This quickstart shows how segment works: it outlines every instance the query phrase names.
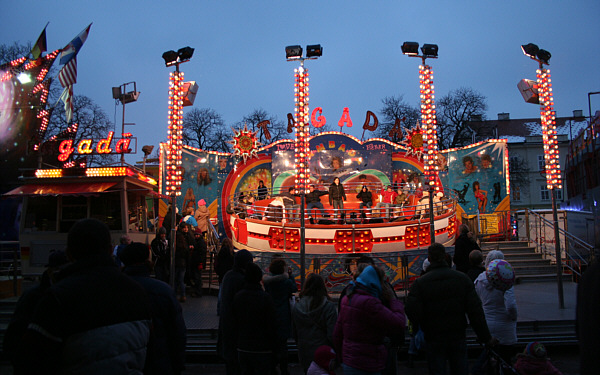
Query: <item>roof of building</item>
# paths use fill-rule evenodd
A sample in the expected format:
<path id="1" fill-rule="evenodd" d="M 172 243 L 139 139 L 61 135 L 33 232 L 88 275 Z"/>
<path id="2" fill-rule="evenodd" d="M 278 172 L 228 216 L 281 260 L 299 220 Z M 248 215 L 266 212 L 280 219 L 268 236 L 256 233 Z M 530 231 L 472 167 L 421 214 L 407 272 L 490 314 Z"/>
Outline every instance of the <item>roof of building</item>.
<path id="1" fill-rule="evenodd" d="M 525 137 L 531 136 L 542 135 L 542 130 L 540 118 L 535 119 L 515 119 L 499 120 L 471 121 L 468 125 L 476 134 L 478 139 L 493 138 L 508 139 L 509 143 L 525 142 Z M 571 117 L 565 117 L 561 118 L 556 118 L 557 135 L 565 135 L 570 139 L 575 139 L 584 129 L 588 127 L 588 120 L 584 117 L 577 118 Z"/>

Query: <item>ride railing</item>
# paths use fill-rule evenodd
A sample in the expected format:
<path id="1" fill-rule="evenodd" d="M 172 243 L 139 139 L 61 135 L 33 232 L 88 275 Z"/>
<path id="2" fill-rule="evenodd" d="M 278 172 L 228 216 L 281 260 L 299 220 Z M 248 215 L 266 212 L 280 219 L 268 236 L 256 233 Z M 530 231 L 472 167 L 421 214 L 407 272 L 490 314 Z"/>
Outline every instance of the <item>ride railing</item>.
<path id="1" fill-rule="evenodd" d="M 308 210 L 306 202 L 304 217 L 311 224 L 326 224 L 343 223 L 352 224 L 405 221 L 414 220 L 421 222 L 428 222 L 430 210 L 429 195 L 419 198 L 415 195 L 406 195 L 405 200 L 400 204 L 387 204 L 376 203 L 369 207 L 361 207 L 360 201 L 353 197 L 352 201 L 349 197 L 358 194 L 355 189 L 362 188 L 363 184 L 344 186 L 347 198 L 343 209 L 334 209 L 329 204 L 325 204 L 323 209 L 312 207 Z M 289 199 L 288 189 L 279 189 L 274 191 L 269 189 L 267 194 L 259 197 L 256 190 L 249 190 L 229 196 L 228 213 L 237 215 L 243 219 L 253 219 L 274 222 L 291 223 L 300 221 L 301 210 L 300 203 L 296 199 L 301 194 L 293 194 L 293 199 Z M 456 211 L 456 200 L 450 196 L 439 197 L 435 196 L 433 204 L 434 216 L 438 216 Z M 381 203 L 381 198 L 377 197 L 376 201 Z"/>
<path id="2" fill-rule="evenodd" d="M 220 241 L 218 233 L 216 229 L 211 221 L 207 219 L 208 225 L 208 229 L 206 237 L 207 249 L 207 256 L 208 258 L 206 262 L 208 266 L 209 280 L 208 290 L 210 291 L 212 287 L 214 282 L 216 287 L 217 283 L 218 284 L 217 280 L 213 280 L 214 270 L 214 261 L 220 248 Z"/>
<path id="3" fill-rule="evenodd" d="M 531 231 L 527 232 L 528 236 L 527 240 L 536 244 L 537 248 L 544 258 L 556 262 L 555 244 L 558 242 L 563 246 L 561 253 L 565 258 L 562 263 L 563 267 L 567 269 L 579 278 L 583 272 L 594 259 L 595 255 L 594 246 L 584 241 L 559 227 L 559 239 L 554 238 L 554 223 L 536 212 L 525 208 L 526 221 L 529 228 L 534 228 L 534 236 L 531 236 Z M 552 236 L 551 240 L 545 240 L 548 235 Z"/>

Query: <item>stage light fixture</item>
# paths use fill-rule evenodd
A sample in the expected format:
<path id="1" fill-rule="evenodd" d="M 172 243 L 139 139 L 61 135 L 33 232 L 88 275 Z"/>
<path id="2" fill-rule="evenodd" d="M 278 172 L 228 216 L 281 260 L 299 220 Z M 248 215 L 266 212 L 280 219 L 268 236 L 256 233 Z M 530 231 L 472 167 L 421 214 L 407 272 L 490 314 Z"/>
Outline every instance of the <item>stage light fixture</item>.
<path id="1" fill-rule="evenodd" d="M 177 53 L 181 62 L 191 59 L 191 57 L 192 57 L 195 49 L 188 46 L 186 47 L 180 48 Z"/>
<path id="2" fill-rule="evenodd" d="M 171 50 L 164 53 L 163 53 L 162 57 L 164 60 L 167 67 L 172 65 L 176 63 L 177 62 L 178 54 L 178 53 L 172 50 Z"/>
<path id="3" fill-rule="evenodd" d="M 424 57 L 437 57 L 438 55 L 438 45 L 434 44 L 424 44 L 421 49 L 422 53 Z"/>
<path id="4" fill-rule="evenodd" d="M 530 57 L 535 58 L 539 50 L 539 48 L 536 44 L 530 43 L 529 44 L 520 46 L 522 49 L 524 54 Z"/>
<path id="5" fill-rule="evenodd" d="M 303 51 L 301 46 L 299 45 L 293 45 L 291 46 L 287 46 L 285 47 L 286 55 L 286 59 L 290 60 L 293 59 L 299 59 L 302 57 L 302 53 Z"/>
<path id="6" fill-rule="evenodd" d="M 419 43 L 415 42 L 404 42 L 402 46 L 401 47 L 402 53 L 406 55 L 418 55 L 418 53 Z"/>
<path id="7" fill-rule="evenodd" d="M 313 57 L 318 57 L 322 56 L 323 49 L 322 48 L 320 44 L 316 44 L 318 45 L 307 45 L 306 50 L 307 48 L 306 55 L 308 58 Z"/>
<path id="8" fill-rule="evenodd" d="M 539 49 L 536 54 L 536 55 L 540 62 L 545 63 L 543 64 L 549 65 L 549 61 L 551 57 L 551 53 L 543 49 Z"/>

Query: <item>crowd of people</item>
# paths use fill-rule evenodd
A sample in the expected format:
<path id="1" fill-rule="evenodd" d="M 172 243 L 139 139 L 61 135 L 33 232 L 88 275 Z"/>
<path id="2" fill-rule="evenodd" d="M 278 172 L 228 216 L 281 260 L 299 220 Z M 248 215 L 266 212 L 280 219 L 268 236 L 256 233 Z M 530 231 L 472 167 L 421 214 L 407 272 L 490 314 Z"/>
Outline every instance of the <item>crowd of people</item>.
<path id="1" fill-rule="evenodd" d="M 368 256 L 360 256 L 352 271 L 352 280 L 341 293 L 337 305 L 328 293 L 323 276 L 309 272 L 299 292 L 292 271 L 282 256 L 274 255 L 266 270 L 255 263 L 253 254 L 246 250 L 235 251 L 231 240 L 224 239 L 214 262 L 220 288 L 217 309 L 219 317 L 218 352 L 224 361 L 226 374 L 288 374 L 288 339 L 293 338 L 297 344 L 299 363 L 306 374 L 398 374 L 398 349 L 405 344 L 407 324 L 410 328 L 409 361 L 420 352 L 424 352 L 431 374 L 484 374 L 491 352 L 521 374 L 561 374 L 548 359 L 542 343 L 531 343 L 520 354 L 516 336 L 517 306 L 514 291 L 514 271 L 500 251 L 490 251 L 485 258 L 467 226 L 460 226 L 453 262 L 443 245 L 434 242 L 429 248 L 422 275 L 412 283 L 404 302 L 398 298 L 383 269 Z M 186 328 L 181 307 L 188 295 L 202 297 L 201 272 L 206 261 L 206 245 L 202 229 L 181 218 L 176 233 L 174 287 L 168 284 L 170 265 L 168 229 L 160 228 L 150 246 L 123 237 L 120 244 L 113 249 L 108 226 L 94 219 L 85 219 L 76 223 L 69 231 L 66 252 L 52 253 L 41 284 L 22 296 L 5 336 L 4 349 L 14 366 L 15 374 L 60 373 L 104 374 L 108 373 L 179 374 L 185 369 Z M 470 370 L 467 354 L 466 329 L 470 324 L 482 346 L 482 353 Z"/>

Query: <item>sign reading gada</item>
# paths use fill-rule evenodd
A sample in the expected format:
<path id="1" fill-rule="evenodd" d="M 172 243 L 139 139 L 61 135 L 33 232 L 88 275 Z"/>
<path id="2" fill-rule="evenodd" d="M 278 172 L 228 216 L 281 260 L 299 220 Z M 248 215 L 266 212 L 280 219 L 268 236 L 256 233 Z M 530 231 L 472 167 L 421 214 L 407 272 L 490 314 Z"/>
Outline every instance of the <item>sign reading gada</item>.
<path id="1" fill-rule="evenodd" d="M 114 132 L 111 130 L 106 138 L 100 139 L 94 146 L 95 140 L 93 139 L 81 139 L 75 148 L 73 140 L 64 140 L 59 145 L 59 153 L 58 160 L 65 162 L 73 154 L 85 155 L 94 154 L 117 154 L 132 153 L 132 149 L 130 147 L 131 140 L 134 139 L 131 133 L 123 133 L 121 138 L 114 144 L 114 149 L 110 147 L 113 140 Z"/>

